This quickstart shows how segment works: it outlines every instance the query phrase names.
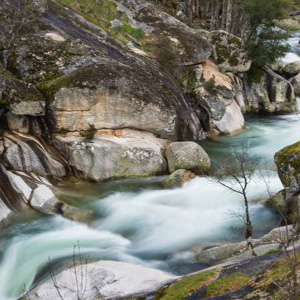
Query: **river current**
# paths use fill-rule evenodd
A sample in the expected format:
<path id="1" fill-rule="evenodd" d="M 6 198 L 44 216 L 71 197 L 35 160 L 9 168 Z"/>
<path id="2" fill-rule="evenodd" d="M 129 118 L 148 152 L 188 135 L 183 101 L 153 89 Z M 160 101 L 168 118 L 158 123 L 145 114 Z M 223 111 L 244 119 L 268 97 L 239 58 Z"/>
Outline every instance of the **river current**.
<path id="1" fill-rule="evenodd" d="M 164 189 L 162 185 L 163 177 L 153 178 L 125 180 L 102 184 L 76 183 L 57 190 L 61 197 L 74 205 L 94 211 L 96 216 L 84 223 L 68 220 L 60 216 L 45 217 L 35 213 L 26 212 L 16 216 L 14 223 L 0 233 L 0 300 L 17 299 L 26 290 L 30 290 L 39 280 L 43 274 L 47 277 L 47 262 L 49 257 L 54 264 L 72 259 L 74 245 L 80 244 L 82 256 L 94 259 L 105 259 L 130 262 L 164 270 L 177 274 L 185 274 L 206 267 L 195 262 L 193 256 L 195 249 L 231 242 L 241 241 L 244 237 L 244 226 L 240 216 L 243 211 L 242 200 L 240 196 L 204 178 L 197 178 L 177 189 Z M 232 146 L 239 147 L 247 141 L 250 145 L 251 153 L 259 156 L 264 164 L 268 162 L 268 185 L 273 193 L 280 191 L 282 187 L 273 162 L 274 154 L 283 147 L 300 140 L 300 114 L 250 119 L 246 122 L 247 129 L 238 135 L 229 137 L 221 137 L 213 141 L 206 141 L 201 144 L 213 160 L 225 159 Z M 249 189 L 249 195 L 251 202 L 251 212 L 254 224 L 254 237 L 260 237 L 278 225 L 281 218 L 261 201 L 269 196 L 262 177 L 256 176 Z M 292 55 L 288 54 L 284 59 L 290 62 Z"/>

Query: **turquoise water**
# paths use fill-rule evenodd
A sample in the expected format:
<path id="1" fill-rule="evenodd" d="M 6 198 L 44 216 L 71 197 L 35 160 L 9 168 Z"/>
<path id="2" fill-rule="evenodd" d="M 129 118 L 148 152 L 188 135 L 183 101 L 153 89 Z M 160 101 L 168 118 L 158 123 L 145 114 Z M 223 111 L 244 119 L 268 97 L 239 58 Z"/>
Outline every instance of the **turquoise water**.
<path id="1" fill-rule="evenodd" d="M 21 217 L 0 234 L 0 250 L 2 254 L 0 266 L 0 300 L 15 299 L 22 294 L 25 286 L 27 291 L 34 285 L 42 272 L 47 273 L 47 262 L 49 258 L 55 262 L 72 258 L 73 248 L 79 241 L 82 255 L 94 259 L 106 259 L 124 261 L 153 267 L 179 274 L 194 271 L 204 267 L 193 260 L 192 246 L 205 247 L 210 245 L 243 240 L 244 228 L 240 216 L 243 212 L 242 199 L 236 194 L 203 178 L 198 178 L 186 184 L 183 188 L 170 190 L 162 189 L 161 177 L 120 181 L 103 184 L 73 184 L 60 189 L 60 193 L 68 202 L 94 211 L 95 216 L 88 224 L 67 220 L 60 216 L 44 217 L 37 215 Z M 239 135 L 230 137 L 221 137 L 213 141 L 207 141 L 202 144 L 214 160 L 226 159 L 231 146 L 240 147 L 246 140 L 250 143 L 251 153 L 259 155 L 264 162 L 271 162 L 269 182 L 273 193 L 283 189 L 272 163 L 275 152 L 285 146 L 300 140 L 300 120 L 297 114 L 289 116 L 247 120 L 247 130 Z M 248 190 L 251 201 L 251 212 L 253 216 L 255 237 L 261 236 L 279 224 L 279 217 L 271 210 L 258 201 L 268 196 L 264 183 L 258 175 Z"/>

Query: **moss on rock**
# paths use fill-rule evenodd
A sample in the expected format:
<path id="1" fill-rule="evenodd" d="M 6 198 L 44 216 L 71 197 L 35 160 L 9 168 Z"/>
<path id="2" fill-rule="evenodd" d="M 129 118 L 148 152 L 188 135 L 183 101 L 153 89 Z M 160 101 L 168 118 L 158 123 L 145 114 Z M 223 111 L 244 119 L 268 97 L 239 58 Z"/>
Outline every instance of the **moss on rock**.
<path id="1" fill-rule="evenodd" d="M 244 273 L 233 273 L 228 276 L 223 277 L 215 281 L 211 284 L 208 287 L 207 292 L 207 296 L 215 296 L 220 295 L 237 290 L 251 283 L 252 279 L 248 274 Z"/>
<path id="2" fill-rule="evenodd" d="M 193 172 L 186 170 L 181 169 L 174 172 L 169 176 L 165 179 L 163 183 L 166 188 L 172 188 L 179 187 L 183 186 L 184 183 L 189 181 L 196 177 L 196 176 Z"/>
<path id="3" fill-rule="evenodd" d="M 296 188 L 297 190 L 300 186 L 300 141 L 292 145 L 288 146 L 276 153 L 275 158 L 280 178 L 282 182 L 285 187 Z"/>
<path id="4" fill-rule="evenodd" d="M 219 270 L 212 270 L 210 271 L 203 272 L 193 275 L 184 277 L 180 279 L 173 284 L 166 288 L 161 289 L 156 293 L 155 300 L 180 300 L 184 299 L 188 296 L 194 292 L 199 290 L 203 288 L 217 278 L 219 274 Z"/>

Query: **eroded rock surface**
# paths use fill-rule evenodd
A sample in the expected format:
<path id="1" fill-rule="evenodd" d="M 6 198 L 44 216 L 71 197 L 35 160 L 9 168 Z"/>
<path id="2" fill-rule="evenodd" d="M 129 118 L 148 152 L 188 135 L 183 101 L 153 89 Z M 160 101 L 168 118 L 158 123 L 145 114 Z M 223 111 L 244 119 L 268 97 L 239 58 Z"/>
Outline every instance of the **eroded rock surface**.
<path id="1" fill-rule="evenodd" d="M 86 265 L 86 270 L 82 275 L 78 272 L 79 280 L 85 281 L 85 287 L 80 287 L 79 295 L 83 293 L 85 298 L 92 299 L 99 297 L 102 299 L 119 299 L 131 297 L 133 298 L 140 295 L 149 294 L 157 290 L 164 285 L 173 282 L 177 277 L 173 275 L 157 270 L 146 267 L 121 262 L 105 261 L 91 263 Z M 56 279 L 61 294 L 65 300 L 78 300 L 78 294 L 76 286 L 75 267 L 57 274 Z M 57 290 L 50 279 L 39 287 L 34 291 L 29 294 L 32 300 L 52 300 L 55 294 L 57 296 Z"/>

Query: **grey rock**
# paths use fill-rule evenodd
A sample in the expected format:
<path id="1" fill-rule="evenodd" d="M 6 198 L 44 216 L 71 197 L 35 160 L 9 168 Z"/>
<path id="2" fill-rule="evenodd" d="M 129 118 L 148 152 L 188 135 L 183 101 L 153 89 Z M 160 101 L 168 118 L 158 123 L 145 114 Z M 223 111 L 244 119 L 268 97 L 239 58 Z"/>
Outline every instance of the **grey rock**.
<path id="1" fill-rule="evenodd" d="M 29 133 L 30 127 L 30 123 L 28 117 L 23 115 L 17 115 L 10 112 L 7 115 L 7 120 L 9 129 L 13 131 L 17 131 L 21 133 L 25 133 L 25 134 Z"/>
<path id="2" fill-rule="evenodd" d="M 83 173 L 86 178 L 96 181 L 100 181 L 110 179 L 119 178 L 142 177 L 163 174 L 167 173 L 167 166 L 166 161 L 163 155 L 163 146 L 159 144 L 159 140 L 149 133 L 145 135 L 142 133 L 136 137 L 132 136 L 119 137 L 115 136 L 96 136 L 92 141 L 86 141 L 78 139 L 71 139 L 60 137 L 59 140 L 67 145 L 68 152 L 70 163 L 75 169 Z M 149 139 L 144 139 L 148 137 Z"/>
<path id="3" fill-rule="evenodd" d="M 31 136 L 27 135 L 20 134 L 4 134 L 4 145 L 6 150 L 2 158 L 2 163 L 10 169 L 18 171 L 33 172 L 39 175 L 44 176 L 64 177 L 67 173 L 66 168 L 60 159 L 56 151 L 51 146 L 43 143 L 37 139 Z M 49 152 L 52 148 L 53 153 L 49 153 Z M 55 157 L 56 159 L 52 158 Z"/>
<path id="4" fill-rule="evenodd" d="M 277 167 L 279 176 L 284 186 L 291 192 L 297 192 L 300 188 L 300 142 L 288 146 L 279 151 L 275 155 L 275 160 Z"/>
<path id="5" fill-rule="evenodd" d="M 248 59 L 247 53 L 245 49 L 243 40 L 225 31 L 222 30 L 210 31 L 210 36 L 211 42 L 213 46 L 213 56 L 214 60 L 222 70 L 238 73 L 239 72 L 245 72 L 249 70 L 252 61 Z"/>
<path id="6" fill-rule="evenodd" d="M 209 99 L 207 101 L 209 105 L 210 110 L 212 119 L 218 121 L 222 119 L 226 111 L 226 107 L 225 103 L 221 101 L 214 97 L 209 97 Z"/>
<path id="7" fill-rule="evenodd" d="M 300 96 L 300 74 L 298 74 L 298 75 L 294 77 L 292 81 L 292 85 L 293 85 L 296 96 Z"/>
<path id="8" fill-rule="evenodd" d="M 41 116 L 45 114 L 45 102 L 41 101 L 22 101 L 18 102 L 14 102 L 10 104 L 10 108 L 11 112 L 17 115 L 26 115 L 37 116 Z"/>
<path id="9" fill-rule="evenodd" d="M 226 106 L 225 114 L 223 116 L 220 120 L 214 120 L 214 124 L 215 124 L 217 129 L 222 133 L 227 134 L 231 134 L 240 130 L 244 127 L 245 122 L 240 106 L 235 102 L 237 101 L 233 100 L 230 105 Z"/>
<path id="10" fill-rule="evenodd" d="M 85 294 L 84 295 L 85 299 L 95 299 L 101 296 L 101 299 L 124 299 L 137 297 L 157 291 L 161 287 L 172 282 L 178 278 L 176 276 L 157 270 L 142 266 L 135 265 L 122 262 L 104 261 L 89 263 L 85 268 L 88 271 L 82 274 L 78 272 L 79 280 L 83 280 L 86 284 Z M 63 299 L 68 300 L 78 300 L 78 295 L 76 285 L 75 271 L 74 267 L 55 275 L 56 281 Z M 53 300 L 57 292 L 51 279 L 42 284 L 30 293 L 30 299 L 35 300 Z M 80 295 L 84 292 L 80 289 Z"/>
<path id="11" fill-rule="evenodd" d="M 282 71 L 290 77 L 294 76 L 300 73 L 300 61 L 297 62 L 291 63 L 290 63 L 284 66 L 283 70 Z"/>
<path id="12" fill-rule="evenodd" d="M 194 172 L 201 174 L 209 170 L 211 163 L 209 158 L 207 154 L 202 147 L 197 144 L 193 142 L 172 142 L 166 149 L 166 156 L 168 163 L 169 172 L 171 173 L 177 170 L 182 169 L 191 170 Z"/>

